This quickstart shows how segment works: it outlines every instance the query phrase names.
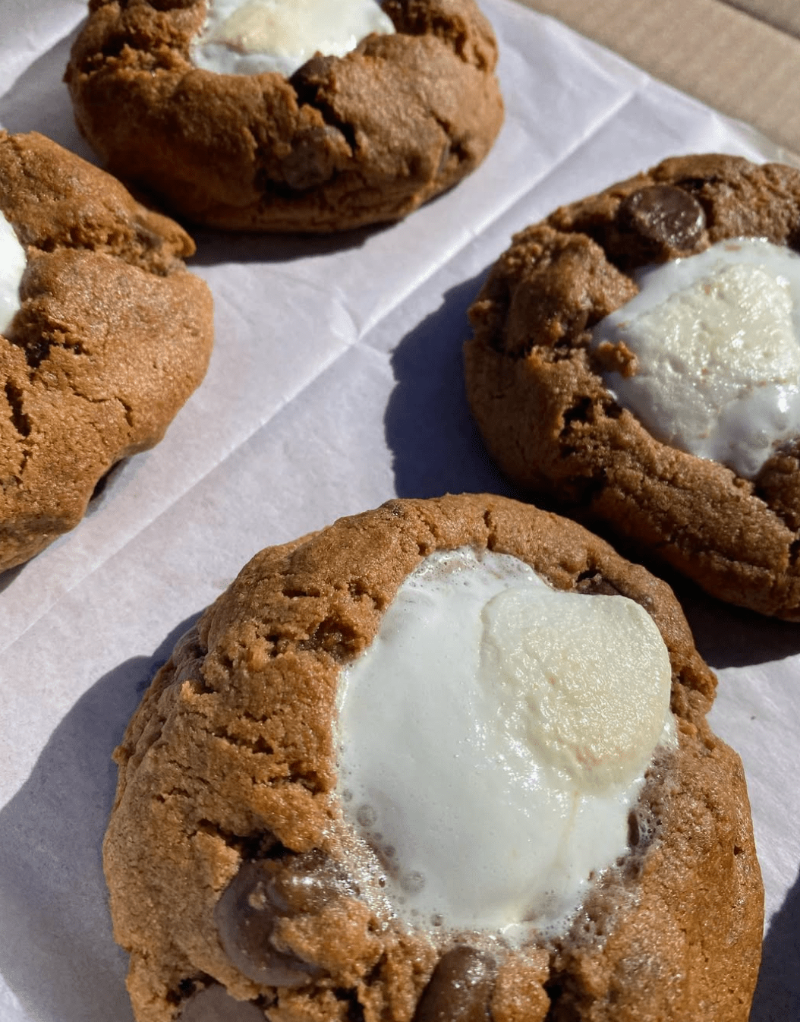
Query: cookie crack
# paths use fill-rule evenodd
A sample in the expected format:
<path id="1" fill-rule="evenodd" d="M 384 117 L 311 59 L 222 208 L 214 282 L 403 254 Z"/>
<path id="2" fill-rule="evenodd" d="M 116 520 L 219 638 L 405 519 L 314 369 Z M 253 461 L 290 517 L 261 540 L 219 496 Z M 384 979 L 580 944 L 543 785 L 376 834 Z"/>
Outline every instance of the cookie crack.
<path id="1" fill-rule="evenodd" d="M 357 990 L 343 987 L 335 987 L 332 992 L 334 996 L 340 1003 L 343 1007 L 346 1013 L 345 1017 L 348 1022 L 364 1022 L 366 1016 L 364 1007 L 359 998 Z"/>
<path id="2" fill-rule="evenodd" d="M 430 115 L 441 130 L 447 141 L 447 147 L 442 156 L 442 164 L 445 165 L 449 160 L 453 156 L 459 164 L 471 160 L 471 154 L 465 145 L 463 140 L 456 135 L 452 124 L 446 119 L 431 109 Z"/>
<path id="3" fill-rule="evenodd" d="M 37 246 L 38 251 L 46 255 L 52 255 L 61 251 L 83 252 L 93 255 L 104 255 L 115 259 L 155 277 L 165 279 L 186 268 L 183 260 L 165 250 L 167 246 L 157 245 L 157 235 L 142 224 L 135 224 L 128 232 L 122 224 L 109 227 L 94 221 L 78 226 L 71 226 L 66 235 L 55 239 L 41 240 Z"/>
<path id="4" fill-rule="evenodd" d="M 488 56 L 480 44 L 480 39 L 474 39 L 469 27 L 462 18 L 432 12 L 429 4 L 414 4 L 406 0 L 391 0 L 383 4 L 384 10 L 391 18 L 399 34 L 415 37 L 429 36 L 435 38 L 461 61 L 483 73 L 491 73 L 494 67 L 495 59 L 494 51 L 490 46 Z"/>
<path id="5" fill-rule="evenodd" d="M 11 422 L 15 430 L 21 438 L 26 439 L 30 436 L 32 429 L 30 420 L 23 407 L 24 395 L 22 390 L 8 379 L 5 384 L 5 394 L 11 415 Z"/>
<path id="6" fill-rule="evenodd" d="M 262 734 L 251 740 L 243 735 L 233 734 L 224 727 L 214 724 L 201 714 L 194 713 L 194 729 L 209 738 L 223 742 L 235 749 L 245 750 L 251 754 L 269 757 L 275 755 L 273 747 Z M 267 785 L 273 788 L 282 784 L 299 785 L 313 794 L 325 792 L 326 786 L 315 771 L 304 768 L 298 760 L 285 763 L 285 770 L 271 770 L 268 778 L 251 779 L 254 785 Z M 242 717 L 258 726 L 266 726 L 270 721 L 252 715 L 243 710 Z M 211 790 L 215 790 L 209 780 L 203 779 L 203 783 Z M 281 761 L 275 760 L 280 767 Z"/>
<path id="7" fill-rule="evenodd" d="M 310 633 L 307 639 L 298 641 L 295 647 L 299 650 L 312 650 L 326 653 L 339 663 L 344 663 L 353 659 L 361 650 L 363 646 L 363 641 L 358 631 L 351 623 L 344 621 L 336 614 L 330 614 L 320 620 Z"/>
<path id="8" fill-rule="evenodd" d="M 438 39 L 464 63 L 475 66 L 479 71 L 491 70 L 484 56 L 480 51 L 473 51 L 469 46 L 469 34 L 464 25 L 454 25 L 453 22 L 441 16 L 434 16 L 430 21 L 422 34 L 431 35 Z M 476 59 L 472 59 L 473 52 Z"/>
<path id="9" fill-rule="evenodd" d="M 27 335 L 28 331 L 19 332 L 13 337 L 9 338 L 10 342 L 22 351 L 29 369 L 34 371 L 39 369 L 43 362 L 47 361 L 53 347 L 78 356 L 87 356 L 87 352 L 79 340 L 71 340 L 66 333 L 60 330 L 55 329 L 47 333 L 37 332 L 33 335 Z M 35 373 L 31 372 L 30 379 L 32 383 Z"/>
<path id="10" fill-rule="evenodd" d="M 134 412 L 132 406 L 120 396 L 116 396 L 116 399 L 122 407 L 127 425 L 132 429 L 134 428 Z"/>
<path id="11" fill-rule="evenodd" d="M 275 752 L 274 748 L 262 734 L 253 739 L 247 738 L 246 736 L 233 734 L 224 727 L 216 727 L 208 730 L 208 734 L 238 749 L 244 749 L 255 755 L 274 756 Z M 252 717 L 244 712 L 243 718 L 251 720 L 256 725 L 264 725 L 266 721 Z"/>
<path id="12" fill-rule="evenodd" d="M 97 406 L 105 405 L 111 403 L 123 403 L 116 397 L 94 397 L 84 393 L 76 387 L 72 388 L 74 396 L 90 404 Z"/>
<path id="13" fill-rule="evenodd" d="M 154 797 L 157 802 L 164 804 L 170 799 L 175 798 L 184 799 L 188 801 L 193 799 L 194 795 L 186 789 L 176 786 L 165 791 L 156 793 Z"/>
<path id="14" fill-rule="evenodd" d="M 299 105 L 310 107 L 319 113 L 326 127 L 339 131 L 349 150 L 349 157 L 354 157 L 360 149 L 357 136 L 357 129 L 353 124 L 341 118 L 336 112 L 332 104 L 320 96 L 321 83 L 316 83 L 312 80 L 307 82 L 298 76 L 289 81 L 294 86 Z M 333 169 L 330 176 L 331 180 L 337 176 L 337 171 Z M 291 189 L 294 191 L 303 189 Z"/>

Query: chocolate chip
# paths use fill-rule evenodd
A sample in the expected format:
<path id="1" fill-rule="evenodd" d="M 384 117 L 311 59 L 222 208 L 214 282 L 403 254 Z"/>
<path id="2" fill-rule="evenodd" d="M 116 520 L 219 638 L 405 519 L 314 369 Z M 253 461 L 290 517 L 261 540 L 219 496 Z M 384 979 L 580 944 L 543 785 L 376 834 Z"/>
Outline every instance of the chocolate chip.
<path id="1" fill-rule="evenodd" d="M 606 595 L 617 596 L 622 595 L 619 589 L 606 579 L 598 572 L 579 578 L 575 587 L 577 592 L 587 595 Z"/>
<path id="2" fill-rule="evenodd" d="M 489 1004 L 493 989 L 496 971 L 496 962 L 491 955 L 463 945 L 454 948 L 443 955 L 436 967 L 417 1007 L 413 1022 L 491 1022 Z"/>
<path id="3" fill-rule="evenodd" d="M 315 105 L 318 97 L 319 89 L 327 83 L 335 63 L 335 58 L 319 54 L 315 54 L 293 74 L 289 80 L 297 94 L 299 103 Z"/>
<path id="4" fill-rule="evenodd" d="M 230 996 L 224 987 L 218 983 L 195 992 L 185 1004 L 179 1016 L 179 1022 L 264 1022 L 264 1013 L 252 1002 L 238 1000 Z"/>
<path id="5" fill-rule="evenodd" d="M 341 867 L 320 852 L 316 850 L 302 855 L 292 855 L 277 859 L 246 860 L 224 892 L 215 909 L 215 921 L 223 948 L 234 965 L 246 976 L 256 982 L 272 986 L 296 987 L 304 985 L 323 975 L 324 969 L 277 948 L 272 939 L 278 921 L 283 918 L 317 913 L 337 897 L 355 897 L 355 889 Z"/>
<path id="6" fill-rule="evenodd" d="M 628 818 L 628 843 L 629 847 L 634 848 L 639 844 L 642 834 L 639 823 L 639 817 L 635 811 L 630 811 Z"/>
<path id="7" fill-rule="evenodd" d="M 274 875 L 270 884 L 270 897 L 283 914 L 295 915 L 316 913 L 338 897 L 353 897 L 357 894 L 350 878 L 341 866 L 318 850 L 282 860 L 283 866 Z"/>
<path id="8" fill-rule="evenodd" d="M 705 215 L 702 207 L 696 199 L 682 189 L 669 185 L 653 185 L 635 191 L 624 199 L 619 208 L 618 218 L 621 229 L 635 232 L 643 240 L 653 246 L 654 254 L 663 254 L 664 249 L 683 251 L 691 249 L 698 241 L 705 226 Z"/>

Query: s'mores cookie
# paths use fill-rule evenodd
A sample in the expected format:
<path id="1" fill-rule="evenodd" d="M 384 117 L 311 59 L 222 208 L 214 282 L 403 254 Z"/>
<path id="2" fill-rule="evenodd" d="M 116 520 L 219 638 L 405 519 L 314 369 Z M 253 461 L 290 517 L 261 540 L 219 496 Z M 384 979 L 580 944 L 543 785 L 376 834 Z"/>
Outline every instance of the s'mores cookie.
<path id="1" fill-rule="evenodd" d="M 0 131 L 0 245 L 4 254 L 0 301 L 0 571 L 22 563 L 79 522 L 98 481 L 119 460 L 154 445 L 205 374 L 213 338 L 212 299 L 204 282 L 187 272 L 183 259 L 194 252 L 193 242 L 177 224 L 138 205 L 118 181 L 38 134 L 11 135 Z"/>
<path id="2" fill-rule="evenodd" d="M 669 588 L 574 523 L 502 497 L 463 496 L 390 503 L 256 556 L 178 646 L 147 692 L 117 752 L 120 780 L 104 848 L 116 938 L 130 953 L 129 991 L 138 1022 L 348 1021 L 437 1022 L 646 1019 L 745 1022 L 760 960 L 763 896 L 741 763 L 706 724 L 716 680 L 699 656 Z"/>
<path id="3" fill-rule="evenodd" d="M 78 126 L 112 172 L 157 196 L 173 213 L 199 223 L 241 230 L 332 231 L 400 218 L 462 179 L 482 161 L 500 129 L 504 110 L 494 70 L 498 53 L 491 27 L 472 0 L 284 0 L 136 0 L 121 5 L 114 0 L 94 0 L 88 20 L 73 47 L 66 75 Z"/>
<path id="4" fill-rule="evenodd" d="M 466 385 L 472 409 L 490 451 L 504 472 L 522 488 L 555 498 L 561 507 L 609 530 L 644 555 L 654 555 L 688 575 L 716 597 L 768 614 L 800 620 L 800 259 L 795 250 L 800 238 L 800 171 L 719 154 L 670 158 L 651 170 L 559 210 L 542 222 L 521 231 L 497 262 L 470 313 L 475 335 L 465 348 Z"/>

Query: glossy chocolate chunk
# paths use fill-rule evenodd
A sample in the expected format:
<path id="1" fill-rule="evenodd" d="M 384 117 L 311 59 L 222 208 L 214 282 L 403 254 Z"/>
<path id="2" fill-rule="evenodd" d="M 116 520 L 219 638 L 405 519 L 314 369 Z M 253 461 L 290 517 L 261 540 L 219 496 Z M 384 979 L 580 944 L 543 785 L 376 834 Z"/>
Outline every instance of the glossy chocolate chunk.
<path id="1" fill-rule="evenodd" d="M 238 1000 L 230 996 L 224 987 L 219 984 L 215 984 L 197 991 L 187 1000 L 178 1017 L 180 1022 L 263 1022 L 265 1015 L 253 1002 Z"/>
<path id="2" fill-rule="evenodd" d="M 659 249 L 664 248 L 683 251 L 691 249 L 699 239 L 705 226 L 705 216 L 702 206 L 694 197 L 680 188 L 670 185 L 652 185 L 633 192 L 621 203 L 618 213 L 620 227 L 635 232 L 642 239 Z"/>
<path id="3" fill-rule="evenodd" d="M 419 1002 L 413 1022 L 491 1022 L 489 1004 L 495 982 L 496 964 L 493 956 L 462 944 L 450 950 L 439 961 Z"/>
<path id="4" fill-rule="evenodd" d="M 272 939 L 278 919 L 317 913 L 337 897 L 354 897 L 354 888 L 341 867 L 317 850 L 300 855 L 291 855 L 278 859 L 245 860 L 215 907 L 215 920 L 224 950 L 236 967 L 253 981 L 273 986 L 299 987 L 322 975 L 324 970 L 276 947 Z"/>

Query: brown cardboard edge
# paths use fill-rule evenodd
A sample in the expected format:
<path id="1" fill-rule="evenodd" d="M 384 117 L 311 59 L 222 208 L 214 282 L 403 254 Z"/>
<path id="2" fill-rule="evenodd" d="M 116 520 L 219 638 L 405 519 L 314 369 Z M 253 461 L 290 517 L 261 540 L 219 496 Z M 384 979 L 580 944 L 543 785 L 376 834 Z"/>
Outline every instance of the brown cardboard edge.
<path id="1" fill-rule="evenodd" d="M 526 6 L 559 19 L 573 29 L 611 49 L 652 75 L 728 115 L 750 123 L 775 144 L 787 149 L 794 162 L 800 162 L 800 48 L 800 40 L 720 0 L 602 0 L 518 0 Z"/>
<path id="2" fill-rule="evenodd" d="M 800 4 L 795 0 L 725 0 L 729 5 L 740 9 L 761 20 L 783 32 L 800 38 Z"/>

